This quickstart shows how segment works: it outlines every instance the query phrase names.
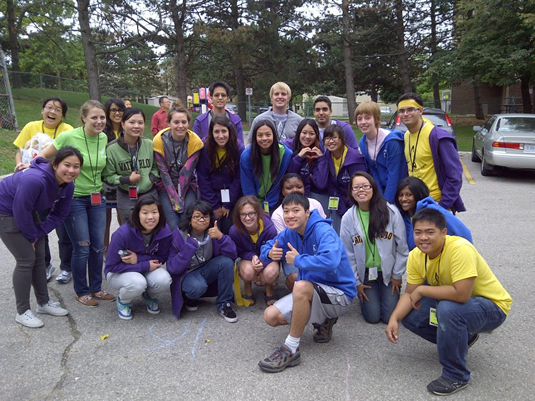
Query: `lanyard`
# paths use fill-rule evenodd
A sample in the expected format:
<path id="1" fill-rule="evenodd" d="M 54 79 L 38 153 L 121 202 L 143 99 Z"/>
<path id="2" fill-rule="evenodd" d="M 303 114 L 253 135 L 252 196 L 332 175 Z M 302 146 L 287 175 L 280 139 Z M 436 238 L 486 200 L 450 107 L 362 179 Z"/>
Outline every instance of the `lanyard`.
<path id="1" fill-rule="evenodd" d="M 375 251 L 376 247 L 376 243 L 374 241 L 374 245 L 372 248 L 371 243 L 369 240 L 368 231 L 364 224 L 363 225 L 363 220 L 360 211 L 360 210 L 357 206 L 357 212 L 365 238 L 365 243 L 369 250 L 372 255 L 372 261 L 375 266 L 375 256 L 376 255 Z"/>
<path id="2" fill-rule="evenodd" d="M 128 145 L 126 146 L 128 146 L 128 150 L 130 154 L 132 163 L 132 171 L 136 171 L 139 169 L 138 168 L 137 164 L 139 151 L 140 148 L 139 139 L 136 143 L 135 149 L 136 149 L 135 153 L 133 155 L 130 149 L 132 149 L 133 148 Z"/>
<path id="3" fill-rule="evenodd" d="M 441 258 L 444 248 L 445 244 L 444 242 L 439 258 L 437 270 L 434 276 L 435 281 L 437 286 L 440 285 L 440 272 L 439 274 L 440 268 Z M 425 270 L 426 282 L 427 280 L 427 266 L 428 256 L 426 253 L 425 257 L 425 261 L 424 266 Z"/>
<path id="4" fill-rule="evenodd" d="M 62 123 L 61 121 L 56 127 L 54 133 L 53 139 L 57 138 L 56 137 L 56 134 L 59 127 Z M 45 129 L 44 122 L 42 124 L 42 132 L 45 133 Z"/>
<path id="5" fill-rule="evenodd" d="M 96 160 L 95 169 L 93 169 L 92 161 L 87 139 L 87 135 L 84 128 L 82 128 L 84 133 L 84 138 L 85 142 L 90 165 L 91 175 L 93 179 L 94 187 L 95 192 L 97 187 L 96 183 L 96 179 L 98 174 L 98 162 L 99 148 L 100 134 L 98 134 L 97 139 L 97 143 Z"/>
<path id="6" fill-rule="evenodd" d="M 409 132 L 409 157 L 411 164 L 411 173 L 413 173 L 415 168 L 416 168 L 416 157 L 417 149 L 421 131 L 424 125 L 424 121 L 422 121 L 422 123 L 418 132 L 417 136 L 416 145 L 415 143 L 414 153 L 411 152 L 411 146 L 410 139 L 411 135 Z"/>

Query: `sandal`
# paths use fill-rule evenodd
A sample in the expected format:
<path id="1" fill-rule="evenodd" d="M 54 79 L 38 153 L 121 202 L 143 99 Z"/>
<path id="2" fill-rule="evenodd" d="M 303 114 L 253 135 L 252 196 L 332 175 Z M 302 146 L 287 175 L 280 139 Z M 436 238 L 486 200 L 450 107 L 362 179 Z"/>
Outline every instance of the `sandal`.
<path id="1" fill-rule="evenodd" d="M 240 296 L 244 299 L 249 301 L 249 306 L 254 306 L 256 302 L 255 301 L 254 295 L 251 295 L 243 294 Z"/>
<path id="2" fill-rule="evenodd" d="M 267 307 L 271 306 L 277 301 L 277 297 L 274 295 L 269 296 L 265 295 L 264 294 L 264 299 Z"/>

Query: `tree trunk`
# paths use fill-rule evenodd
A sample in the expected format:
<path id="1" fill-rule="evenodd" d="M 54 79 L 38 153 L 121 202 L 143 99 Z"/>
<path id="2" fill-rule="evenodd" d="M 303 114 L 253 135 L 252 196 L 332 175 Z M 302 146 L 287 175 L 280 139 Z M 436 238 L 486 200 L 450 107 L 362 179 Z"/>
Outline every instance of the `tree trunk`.
<path id="1" fill-rule="evenodd" d="M 475 115 L 476 119 L 484 120 L 485 118 L 481 102 L 479 83 L 476 79 L 475 81 L 474 79 L 473 84 L 474 99 L 475 105 Z"/>
<path id="2" fill-rule="evenodd" d="M 16 23 L 16 18 L 15 13 L 14 4 L 13 0 L 7 0 L 7 8 L 8 30 L 8 34 L 11 53 L 11 59 L 12 63 L 11 67 L 12 71 L 12 84 L 14 88 L 21 88 L 21 80 L 19 60 L 19 52 L 18 35 Z"/>
<path id="3" fill-rule="evenodd" d="M 183 0 L 180 6 L 180 11 L 176 0 L 171 0 L 171 14 L 176 33 L 175 39 L 175 43 L 177 62 L 177 72 L 178 76 L 176 89 L 178 98 L 185 104 L 187 104 L 187 88 L 186 61 L 186 54 L 184 40 L 184 33 L 183 24 L 185 20 L 186 12 L 186 0 Z"/>
<path id="4" fill-rule="evenodd" d="M 532 110 L 532 106 L 531 97 L 529 91 L 529 85 L 531 76 L 532 75 L 528 72 L 523 75 L 522 75 L 520 84 L 521 88 L 522 100 L 523 108 L 522 112 L 524 113 L 528 113 Z"/>
<path id="5" fill-rule="evenodd" d="M 77 0 L 78 16 L 81 34 L 81 38 L 84 51 L 85 63 L 87 71 L 88 86 L 90 99 L 101 101 L 101 96 L 99 83 L 98 66 L 96 58 L 96 50 L 93 42 L 92 41 L 92 35 L 90 25 L 89 6 L 90 0 Z"/>
<path id="6" fill-rule="evenodd" d="M 247 109 L 245 90 L 245 81 L 243 67 L 242 51 L 238 40 L 232 40 L 233 55 L 229 58 L 232 60 L 236 85 L 236 90 L 238 98 L 238 114 L 243 121 L 246 121 Z M 239 17 L 238 0 L 232 0 L 231 5 L 231 24 L 233 32 L 237 33 L 237 32 L 240 27 Z"/>
<path id="7" fill-rule="evenodd" d="M 431 54 L 431 61 L 434 61 L 435 56 L 437 52 L 437 40 L 436 7 L 435 0 L 431 0 L 430 5 L 431 34 L 430 50 Z M 433 95 L 434 105 L 435 108 L 441 108 L 441 101 L 440 97 L 438 77 L 434 74 L 431 76 L 432 82 Z"/>
<path id="8" fill-rule="evenodd" d="M 345 0 L 342 4 L 343 22 L 343 39 L 344 59 L 345 75 L 346 91 L 348 110 L 349 123 L 353 124 L 354 116 L 354 112 L 356 108 L 355 91 L 355 87 L 353 73 L 353 69 L 351 53 L 351 45 L 349 41 L 350 23 L 349 6 L 350 2 Z"/>
<path id="9" fill-rule="evenodd" d="M 403 10 L 403 0 L 395 0 L 396 28 L 395 28 L 397 44 L 398 54 L 399 68 L 402 81 L 403 89 L 405 93 L 413 91 L 409 71 L 409 66 L 407 54 L 404 41 L 404 33 Z"/>

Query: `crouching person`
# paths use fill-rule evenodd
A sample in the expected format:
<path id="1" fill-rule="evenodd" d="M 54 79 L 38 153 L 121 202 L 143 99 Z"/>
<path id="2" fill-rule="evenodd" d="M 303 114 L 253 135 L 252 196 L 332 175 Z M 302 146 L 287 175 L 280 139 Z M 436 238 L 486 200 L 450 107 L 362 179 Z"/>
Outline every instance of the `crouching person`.
<path id="1" fill-rule="evenodd" d="M 261 262 L 284 260 L 298 269 L 298 276 L 291 293 L 277 301 L 265 310 L 264 319 L 270 326 L 290 325 L 290 332 L 284 343 L 268 357 L 260 361 L 259 365 L 262 370 L 272 373 L 281 371 L 288 367 L 297 366 L 300 362 L 299 342 L 307 323 L 313 324 L 317 331 L 313 338 L 315 342 L 324 343 L 330 341 L 332 334 L 332 327 L 346 310 L 356 295 L 356 281 L 343 244 L 331 225 L 331 220 L 322 218 L 317 210 L 309 211 L 309 200 L 301 193 L 291 193 L 282 202 L 284 221 L 288 227 L 261 247 Z"/>

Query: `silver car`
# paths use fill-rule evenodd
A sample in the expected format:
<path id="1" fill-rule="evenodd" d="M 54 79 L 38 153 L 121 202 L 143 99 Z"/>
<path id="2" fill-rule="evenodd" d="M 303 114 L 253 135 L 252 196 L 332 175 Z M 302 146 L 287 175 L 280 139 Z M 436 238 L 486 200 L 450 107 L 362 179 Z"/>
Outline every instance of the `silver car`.
<path id="1" fill-rule="evenodd" d="M 477 126 L 473 126 L 475 133 L 473 140 L 471 161 L 476 162 L 481 161 L 481 174 L 484 176 L 492 175 L 496 169 L 495 167 L 503 167 L 517 169 L 535 169 L 535 114 L 498 114 L 493 116 L 487 121 L 483 127 Z"/>

